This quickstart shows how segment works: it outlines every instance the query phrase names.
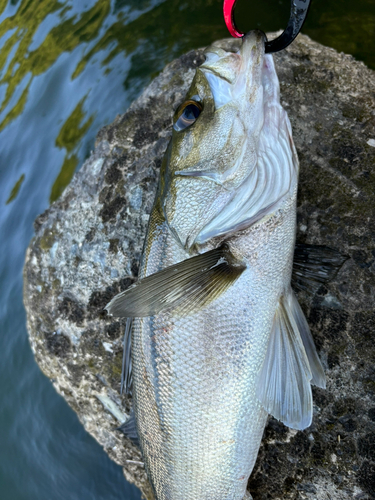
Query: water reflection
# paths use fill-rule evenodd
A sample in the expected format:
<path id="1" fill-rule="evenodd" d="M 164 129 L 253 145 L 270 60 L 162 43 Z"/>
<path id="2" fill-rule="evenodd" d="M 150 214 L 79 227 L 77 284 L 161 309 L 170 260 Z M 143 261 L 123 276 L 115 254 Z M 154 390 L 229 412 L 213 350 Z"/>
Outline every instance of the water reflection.
<path id="1" fill-rule="evenodd" d="M 6 200 L 6 204 L 8 204 L 15 199 L 22 184 L 25 178 L 25 174 L 22 174 L 20 178 L 17 181 L 12 189 L 9 197 L 7 201 Z"/>
<path id="2" fill-rule="evenodd" d="M 67 151 L 61 170 L 52 187 L 50 198 L 51 203 L 57 199 L 69 183 L 78 165 L 79 161 L 78 155 L 74 153 L 78 148 L 83 138 L 94 120 L 94 116 L 92 115 L 86 119 L 86 114 L 84 111 L 83 106 L 87 96 L 80 100 L 71 114 L 62 126 L 55 142 L 56 146 Z"/>
<path id="3" fill-rule="evenodd" d="M 9 121 L 17 117 L 23 110 L 27 99 L 28 89 L 32 79 L 48 70 L 63 52 L 71 52 L 82 42 L 88 43 L 97 37 L 104 20 L 110 12 L 110 1 L 100 0 L 89 10 L 80 14 L 74 14 L 67 19 L 68 14 L 72 7 L 66 4 L 57 1 L 43 0 L 37 2 L 28 0 L 24 0 L 15 14 L 4 20 L 0 27 L 0 37 L 8 32 L 15 31 L 5 43 L 0 54 L 0 70 L 3 74 L 0 80 L 0 85 L 6 85 L 6 93 L 0 108 L 0 113 L 6 112 L 0 123 L 0 130 L 5 127 Z M 16 104 L 12 107 L 12 98 L 19 86 L 23 86 L 22 95 Z M 55 23 L 58 19 L 58 24 L 51 28 L 52 19 L 46 22 L 54 13 L 58 13 Z"/>
<path id="4" fill-rule="evenodd" d="M 363 60 L 370 68 L 375 69 L 375 59 L 374 55 L 375 43 L 375 0 L 361 0 L 358 2 L 353 2 L 349 0 L 342 0 L 339 2 L 320 0 L 315 0 L 309 16 L 309 27 L 308 34 L 314 39 L 325 45 L 333 47 L 340 51 L 354 55 L 356 59 Z"/>
<path id="5" fill-rule="evenodd" d="M 208 0 L 203 4 L 202 0 L 193 0 L 189 2 L 153 0 L 105 0 L 91 1 L 23 0 L 9 4 L 13 13 L 5 17 L 6 3 L 1 5 L 0 44 L 0 132 L 23 113 L 28 102 L 31 85 L 35 78 L 48 72 L 63 54 L 71 54 L 70 77 L 73 81 L 85 72 L 91 72 L 89 66 L 100 66 L 101 78 L 110 78 L 121 68 L 124 89 L 128 95 L 127 103 L 138 94 L 147 79 L 159 72 L 165 63 L 180 53 L 227 35 L 222 21 L 221 0 Z M 340 45 L 348 52 L 354 53 L 366 59 L 369 43 L 375 31 L 375 0 L 361 2 L 361 11 L 348 0 L 341 2 L 342 12 L 337 16 L 337 7 L 333 1 L 315 0 L 304 31 L 332 46 Z M 250 6 L 240 2 L 235 14 L 240 28 L 250 28 L 277 29 L 284 25 L 288 17 L 289 1 L 270 2 L 272 9 L 262 6 Z M 72 121 L 77 111 L 75 107 L 69 115 L 55 117 L 63 121 L 62 129 L 72 125 L 77 142 L 75 154 L 58 141 L 60 134 L 56 140 L 56 147 L 66 148 L 66 154 L 61 164 L 61 171 L 57 178 L 50 196 L 51 202 L 63 191 L 75 167 L 85 158 L 77 143 L 88 133 L 91 139 L 94 131 L 87 131 L 93 123 L 92 113 L 81 127 Z M 97 72 L 96 79 L 91 80 L 85 91 L 85 97 L 99 81 Z M 77 94 L 71 97 L 77 107 L 84 96 Z M 86 109 L 92 109 L 92 100 L 88 100 Z"/>

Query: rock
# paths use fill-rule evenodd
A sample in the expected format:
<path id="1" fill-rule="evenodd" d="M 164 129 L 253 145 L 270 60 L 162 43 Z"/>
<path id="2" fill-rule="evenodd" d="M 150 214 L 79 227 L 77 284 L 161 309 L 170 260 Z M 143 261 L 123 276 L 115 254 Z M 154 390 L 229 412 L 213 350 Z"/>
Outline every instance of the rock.
<path id="1" fill-rule="evenodd" d="M 282 103 L 289 113 L 301 165 L 298 211 L 298 241 L 326 245 L 339 250 L 350 257 L 333 282 L 321 287 L 313 297 L 300 294 L 299 299 L 307 317 L 327 374 L 327 390 L 314 389 L 314 418 L 312 426 L 303 432 L 289 430 L 274 419 L 270 419 L 249 486 L 255 500 L 272 499 L 358 499 L 375 498 L 375 343 L 373 339 L 375 324 L 374 304 L 375 236 L 375 73 L 351 57 L 322 46 L 302 35 L 288 49 L 275 55 L 281 87 Z M 197 66 L 203 61 L 202 50 L 195 50 L 170 63 L 125 113 L 99 132 L 95 150 L 58 201 L 35 221 L 35 234 L 26 256 L 24 296 L 31 345 L 40 367 L 78 415 L 86 430 L 96 438 L 112 459 L 123 466 L 126 478 L 138 485 L 149 500 L 152 496 L 138 449 L 115 429 L 129 411 L 131 402 L 119 395 L 124 322 L 106 317 L 101 310 L 111 298 L 136 280 L 139 259 L 153 201 L 161 160 L 171 134 L 172 114 L 183 98 Z M 219 43 L 224 47 L 235 46 L 239 41 L 225 40 Z"/>

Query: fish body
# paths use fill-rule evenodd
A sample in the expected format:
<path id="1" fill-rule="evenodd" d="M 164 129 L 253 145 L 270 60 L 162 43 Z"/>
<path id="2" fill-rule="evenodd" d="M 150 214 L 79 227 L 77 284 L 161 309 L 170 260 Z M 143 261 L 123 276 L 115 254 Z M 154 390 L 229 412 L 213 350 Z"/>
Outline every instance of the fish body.
<path id="1" fill-rule="evenodd" d="M 243 256 L 247 268 L 230 289 L 202 310 L 180 318 L 173 317 L 173 313 L 164 313 L 151 317 L 135 319 L 132 332 L 133 398 L 138 431 L 146 467 L 159 500 L 217 500 L 242 499 L 245 494 L 247 481 L 256 459 L 268 414 L 256 396 L 258 374 L 264 359 L 279 297 L 290 285 L 291 265 L 294 247 L 295 221 L 295 195 L 265 223 L 259 223 L 231 239 L 230 247 Z M 152 272 L 190 257 L 177 243 L 165 224 L 164 231 L 157 222 L 155 230 L 161 232 L 155 240 L 159 243 L 151 248 L 141 273 Z M 152 232 L 155 213 L 149 226 Z"/>
<path id="2" fill-rule="evenodd" d="M 271 55 L 264 55 L 264 34 L 252 32 L 245 36 L 238 53 L 229 53 L 214 46 L 206 50 L 206 62 L 198 69 L 185 102 L 188 111 L 178 110 L 175 116 L 173 136 L 162 165 L 159 186 L 151 216 L 141 264 L 139 286 L 120 294 L 107 307 L 112 314 L 134 316 L 131 337 L 133 389 L 133 404 L 137 430 L 147 472 L 157 500 L 241 500 L 246 497 L 246 486 L 257 456 L 268 413 L 294 428 L 301 429 L 310 425 L 312 413 L 311 382 L 324 387 L 324 375 L 305 320 L 290 287 L 295 242 L 298 163 L 288 118 L 279 101 L 279 85 Z"/>

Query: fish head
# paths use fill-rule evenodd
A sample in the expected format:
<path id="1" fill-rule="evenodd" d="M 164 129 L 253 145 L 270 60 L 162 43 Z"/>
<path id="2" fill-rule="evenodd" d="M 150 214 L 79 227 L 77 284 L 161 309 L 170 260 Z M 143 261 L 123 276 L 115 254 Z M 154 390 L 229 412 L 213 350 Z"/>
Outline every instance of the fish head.
<path id="1" fill-rule="evenodd" d="M 240 49 L 236 52 L 228 52 L 214 45 L 205 50 L 206 60 L 197 70 L 185 100 L 175 113 L 172 138 L 162 165 L 159 196 L 166 221 L 178 241 L 188 250 L 195 245 L 201 245 L 213 238 L 231 233 L 246 228 L 276 208 L 296 182 L 298 171 L 298 162 L 291 134 L 290 124 L 286 113 L 280 104 L 279 85 L 272 57 L 265 53 L 265 35 L 259 31 L 253 31 L 243 37 Z"/>

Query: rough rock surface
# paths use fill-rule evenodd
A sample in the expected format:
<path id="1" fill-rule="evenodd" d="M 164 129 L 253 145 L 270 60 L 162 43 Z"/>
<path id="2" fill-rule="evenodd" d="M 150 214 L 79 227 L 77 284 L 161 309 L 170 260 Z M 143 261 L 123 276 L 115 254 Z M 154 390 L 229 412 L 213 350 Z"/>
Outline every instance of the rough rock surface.
<path id="1" fill-rule="evenodd" d="M 298 211 L 298 241 L 328 245 L 350 256 L 333 282 L 320 288 L 314 297 L 300 294 L 299 299 L 307 317 L 328 377 L 327 390 L 314 390 L 314 425 L 302 432 L 292 431 L 270 418 L 249 487 L 254 499 L 375 499 L 375 344 L 374 340 L 375 252 L 375 73 L 351 57 L 322 46 L 302 35 L 291 46 L 275 56 L 281 87 L 282 103 L 289 112 L 301 165 Z M 140 452 L 115 428 L 129 411 L 131 401 L 119 395 L 122 349 L 123 322 L 104 317 L 102 307 L 118 292 L 136 281 L 138 264 L 156 186 L 161 159 L 170 137 L 173 111 L 180 104 L 193 76 L 194 68 L 203 61 L 202 50 L 191 52 L 168 65 L 124 115 L 99 132 L 95 150 L 58 201 L 35 221 L 35 234 L 26 257 L 24 295 L 31 345 L 40 367 L 78 415 L 83 425 L 101 444 L 112 459 L 123 466 L 126 478 L 138 485 L 149 500 L 152 496 L 142 465 L 128 461 L 141 461 Z M 222 46 L 234 46 L 238 41 L 221 41 Z"/>

